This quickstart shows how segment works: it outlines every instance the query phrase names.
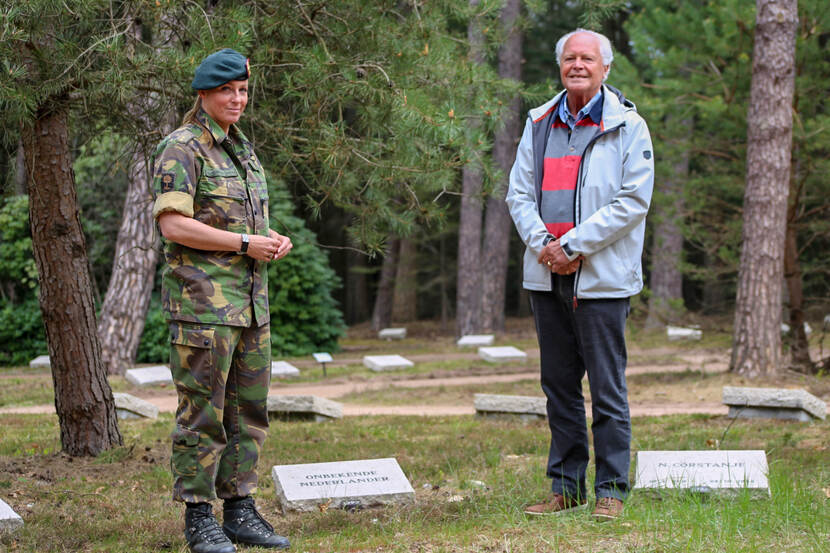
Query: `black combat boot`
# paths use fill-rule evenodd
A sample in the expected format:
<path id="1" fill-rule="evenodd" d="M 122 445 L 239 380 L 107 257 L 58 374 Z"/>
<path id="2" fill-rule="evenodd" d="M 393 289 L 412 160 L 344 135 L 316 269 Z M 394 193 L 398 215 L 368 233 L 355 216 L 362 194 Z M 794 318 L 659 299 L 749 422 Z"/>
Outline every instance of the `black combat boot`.
<path id="1" fill-rule="evenodd" d="M 185 537 L 192 553 L 235 553 L 236 549 L 223 532 L 213 514 L 211 505 L 207 503 L 187 504 L 185 515 Z"/>
<path id="2" fill-rule="evenodd" d="M 224 501 L 224 513 L 223 530 L 230 540 L 235 543 L 274 549 L 286 549 L 291 545 L 288 539 L 275 533 L 273 528 L 256 510 L 253 498 L 246 497 L 240 499 L 228 500 Z"/>

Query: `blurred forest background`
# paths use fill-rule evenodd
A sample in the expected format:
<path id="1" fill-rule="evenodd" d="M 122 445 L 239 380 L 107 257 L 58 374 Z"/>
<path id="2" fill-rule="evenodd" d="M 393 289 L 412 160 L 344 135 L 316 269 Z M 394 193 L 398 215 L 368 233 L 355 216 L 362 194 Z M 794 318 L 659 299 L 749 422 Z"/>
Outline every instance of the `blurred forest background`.
<path id="1" fill-rule="evenodd" d="M 520 275 L 522 248 L 503 203 L 506 179 L 528 109 L 549 99 L 560 89 L 554 46 L 559 36 L 579 26 L 600 30 L 611 39 L 616 54 L 608 82 L 623 91 L 648 122 L 655 145 L 657 172 L 644 261 L 647 288 L 635 303 L 635 323 L 652 327 L 691 322 L 713 314 L 730 321 L 735 305 L 741 247 L 756 3 L 749 0 L 592 0 L 217 1 L 111 0 L 3 2 L 0 30 L 0 365 L 20 365 L 48 351 L 38 294 L 40 284 L 33 249 L 27 188 L 44 167 L 25 145 L 63 127 L 77 196 L 62 192 L 56 205 L 70 210 L 77 200 L 103 361 L 109 372 L 121 372 L 135 362 L 167 362 L 167 333 L 158 298 L 158 232 L 149 215 L 152 202 L 145 163 L 156 143 L 176 126 L 195 96 L 189 85 L 196 65 L 206 54 L 227 46 L 251 57 L 251 99 L 241 123 L 269 173 L 272 227 L 293 237 L 295 252 L 270 268 L 274 356 L 334 349 L 346 326 L 370 321 L 375 329 L 418 319 L 437 319 L 449 335 L 502 331 L 505 317 L 529 314 Z M 781 321 L 795 324 L 787 347 L 793 348 L 805 319 L 819 325 L 830 307 L 830 123 L 825 102 L 830 84 L 830 4 L 823 0 L 798 1 L 791 157 Z"/>

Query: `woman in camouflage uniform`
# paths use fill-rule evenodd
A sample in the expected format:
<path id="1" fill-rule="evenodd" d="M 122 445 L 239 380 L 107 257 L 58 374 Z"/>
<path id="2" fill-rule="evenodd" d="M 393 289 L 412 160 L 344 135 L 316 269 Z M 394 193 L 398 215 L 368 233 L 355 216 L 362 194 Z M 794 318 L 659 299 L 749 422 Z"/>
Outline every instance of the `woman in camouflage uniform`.
<path id="1" fill-rule="evenodd" d="M 247 138 L 236 125 L 247 104 L 249 61 L 235 50 L 225 49 L 208 56 L 198 67 L 191 87 L 199 93 L 194 108 L 185 116 L 183 125 L 158 144 L 153 161 L 154 215 L 164 238 L 165 262 L 162 285 L 162 302 L 169 321 L 171 340 L 170 363 L 179 398 L 173 441 L 172 468 L 174 476 L 173 499 L 185 503 L 185 536 L 192 553 L 234 553 L 233 542 L 272 548 L 288 548 L 288 539 L 277 535 L 256 510 L 251 495 L 257 488 L 256 465 L 268 428 L 266 403 L 270 377 L 270 336 L 267 280 L 267 263 L 283 258 L 293 247 L 290 239 L 269 229 L 268 196 L 265 173 Z M 224 500 L 224 524 L 220 529 L 209 502 L 218 496 Z"/>

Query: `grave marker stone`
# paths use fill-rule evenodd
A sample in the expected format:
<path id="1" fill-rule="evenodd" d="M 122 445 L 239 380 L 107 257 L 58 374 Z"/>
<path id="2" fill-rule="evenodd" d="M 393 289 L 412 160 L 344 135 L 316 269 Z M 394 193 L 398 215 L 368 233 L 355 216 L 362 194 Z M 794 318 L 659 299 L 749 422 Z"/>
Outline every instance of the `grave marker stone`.
<path id="1" fill-rule="evenodd" d="M 397 340 L 406 338 L 407 332 L 407 328 L 386 328 L 379 331 L 378 336 L 380 339 L 391 340 Z"/>
<path id="2" fill-rule="evenodd" d="M 654 490 L 677 489 L 700 492 L 733 493 L 742 489 L 747 489 L 754 495 L 769 497 L 768 468 L 765 452 L 761 450 L 723 450 L 721 451 L 640 451 L 637 455 L 636 480 L 634 489 L 650 489 Z"/>
<path id="3" fill-rule="evenodd" d="M 135 385 L 143 386 L 165 384 L 169 384 L 173 382 L 171 370 L 166 366 L 153 366 L 151 367 L 128 369 L 125 374 L 126 380 Z"/>
<path id="4" fill-rule="evenodd" d="M 316 396 L 306 395 L 270 395 L 267 399 L 267 410 L 270 417 L 285 420 L 312 420 L 316 422 L 322 422 L 342 418 L 343 407 L 340 403 Z"/>
<path id="5" fill-rule="evenodd" d="M 50 359 L 48 355 L 41 355 L 31 360 L 29 364 L 30 368 L 51 368 Z"/>
<path id="6" fill-rule="evenodd" d="M 516 417 L 526 422 L 546 419 L 547 415 L 546 406 L 546 401 L 544 397 L 486 394 L 476 393 L 473 398 L 477 416 L 492 417 Z"/>
<path id="7" fill-rule="evenodd" d="M 826 405 L 823 401 L 802 389 L 786 389 L 738 387 L 724 386 L 723 391 L 723 403 L 730 406 L 729 418 L 769 418 L 809 422 L 814 418 L 824 420 L 826 416 Z"/>
<path id="8" fill-rule="evenodd" d="M 489 346 L 493 344 L 494 340 L 494 335 L 467 335 L 460 338 L 457 342 L 457 346 L 462 347 L 472 347 Z"/>
<path id="9" fill-rule="evenodd" d="M 478 352 L 479 356 L 486 361 L 493 362 L 527 361 L 527 353 L 512 346 L 501 346 L 499 347 L 479 347 Z"/>
<path id="10" fill-rule="evenodd" d="M 698 341 L 702 339 L 702 330 L 694 328 L 688 328 L 672 326 L 667 326 L 666 329 L 667 337 L 669 341 L 687 340 L 693 340 Z"/>
<path id="11" fill-rule="evenodd" d="M 415 497 L 414 491 L 395 458 L 376 459 L 273 466 L 272 473 L 277 497 L 284 510 L 311 511 L 317 509 L 319 505 L 326 504 L 331 508 L 357 509 L 381 505 L 414 503 Z"/>
<path id="12" fill-rule="evenodd" d="M 271 366 L 271 376 L 275 378 L 288 378 L 296 376 L 299 376 L 300 372 L 298 368 L 285 361 L 272 361 Z"/>
<path id="13" fill-rule="evenodd" d="M 407 359 L 399 355 L 378 355 L 374 356 L 364 356 L 363 363 L 366 367 L 376 372 L 401 369 L 414 366 L 414 363 Z"/>
<path id="14" fill-rule="evenodd" d="M 24 524 L 23 519 L 6 503 L 0 498 L 0 532 L 13 532 Z"/>
<path id="15" fill-rule="evenodd" d="M 117 417 L 120 419 L 132 419 L 149 418 L 154 419 L 158 417 L 158 407 L 144 400 L 127 393 L 120 393 L 114 392 L 113 394 Z"/>

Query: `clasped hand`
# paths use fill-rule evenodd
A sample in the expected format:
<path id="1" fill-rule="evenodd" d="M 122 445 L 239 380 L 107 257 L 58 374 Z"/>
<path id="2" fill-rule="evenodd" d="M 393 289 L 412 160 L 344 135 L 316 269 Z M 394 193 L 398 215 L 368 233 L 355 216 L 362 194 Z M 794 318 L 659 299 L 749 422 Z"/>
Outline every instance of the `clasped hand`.
<path id="1" fill-rule="evenodd" d="M 293 246 L 290 238 L 269 229 L 269 236 L 251 235 L 247 255 L 260 261 L 268 261 L 277 260 L 282 258 L 289 253 Z"/>
<path id="2" fill-rule="evenodd" d="M 566 275 L 575 273 L 583 256 L 579 256 L 572 261 L 568 259 L 559 242 L 559 238 L 549 242 L 541 251 L 537 259 L 539 263 L 547 266 L 551 272 L 562 275 Z"/>

